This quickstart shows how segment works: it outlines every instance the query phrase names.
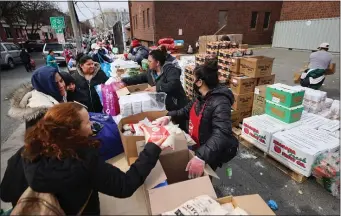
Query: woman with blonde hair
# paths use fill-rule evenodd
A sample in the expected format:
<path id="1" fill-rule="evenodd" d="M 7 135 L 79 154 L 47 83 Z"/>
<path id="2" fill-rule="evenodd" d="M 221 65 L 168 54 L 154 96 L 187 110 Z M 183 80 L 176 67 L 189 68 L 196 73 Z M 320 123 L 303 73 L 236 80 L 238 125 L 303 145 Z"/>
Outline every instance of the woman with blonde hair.
<path id="1" fill-rule="evenodd" d="M 135 163 L 131 165 L 130 169 L 125 173 L 116 167 L 99 159 L 98 152 L 99 141 L 92 138 L 91 124 L 87 110 L 80 104 L 72 102 L 58 104 L 49 109 L 43 118 L 35 125 L 26 131 L 25 138 L 25 146 L 18 150 L 15 155 L 8 160 L 8 166 L 1 184 L 1 200 L 5 202 L 11 202 L 14 207 L 25 190 L 29 187 L 34 191 L 42 193 L 49 193 L 55 196 L 66 215 L 75 215 L 85 206 L 83 214 L 88 215 L 100 215 L 100 208 L 98 192 L 111 196 L 122 198 L 130 197 L 143 183 L 155 165 L 161 152 L 161 145 L 164 139 L 160 140 L 156 143 L 147 143 L 144 149 L 139 156 Z"/>

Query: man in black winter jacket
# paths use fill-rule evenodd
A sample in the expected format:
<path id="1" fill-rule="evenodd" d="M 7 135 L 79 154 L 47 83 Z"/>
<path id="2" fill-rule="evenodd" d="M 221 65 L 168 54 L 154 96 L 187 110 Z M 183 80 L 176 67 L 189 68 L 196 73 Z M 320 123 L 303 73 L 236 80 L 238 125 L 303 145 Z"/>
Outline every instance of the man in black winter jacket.
<path id="1" fill-rule="evenodd" d="M 133 39 L 131 46 L 132 46 L 128 54 L 125 55 L 125 57 L 129 60 L 135 61 L 136 62 L 140 65 L 142 65 L 142 63 L 141 63 L 143 59 L 147 59 L 148 57 L 149 49 L 146 47 L 142 45 L 141 45 L 139 41 L 135 39 L 134 41 Z"/>
<path id="2" fill-rule="evenodd" d="M 165 121 L 160 124 L 166 124 L 170 119 L 175 117 L 189 120 L 189 133 L 193 139 L 197 144 L 194 148 L 196 157 L 191 160 L 187 166 L 190 176 L 194 178 L 202 175 L 205 164 L 209 164 L 213 170 L 232 159 L 237 153 L 239 142 L 232 134 L 231 117 L 231 107 L 234 102 L 234 97 L 231 91 L 226 87 L 219 84 L 216 62 L 197 67 L 194 71 L 195 81 L 194 80 L 193 88 L 199 96 L 185 107 L 179 110 L 171 111 L 167 114 L 169 117 L 165 117 Z"/>

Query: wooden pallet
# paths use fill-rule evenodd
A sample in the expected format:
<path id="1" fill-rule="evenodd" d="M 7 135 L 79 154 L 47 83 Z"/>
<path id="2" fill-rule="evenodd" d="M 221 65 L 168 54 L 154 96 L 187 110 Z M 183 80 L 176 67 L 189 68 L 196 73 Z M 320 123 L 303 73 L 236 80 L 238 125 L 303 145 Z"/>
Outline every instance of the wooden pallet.
<path id="1" fill-rule="evenodd" d="M 234 135 L 237 137 L 240 142 L 240 144 L 244 147 L 249 150 L 257 156 L 259 157 L 263 157 L 266 161 L 274 166 L 290 177 L 294 180 L 299 183 L 302 183 L 307 180 L 307 177 L 294 171 L 289 168 L 285 166 L 276 159 L 270 155 L 265 152 L 264 152 L 251 143 L 251 139 L 242 135 L 241 134 L 241 129 L 239 128 L 234 127 L 232 130 Z"/>

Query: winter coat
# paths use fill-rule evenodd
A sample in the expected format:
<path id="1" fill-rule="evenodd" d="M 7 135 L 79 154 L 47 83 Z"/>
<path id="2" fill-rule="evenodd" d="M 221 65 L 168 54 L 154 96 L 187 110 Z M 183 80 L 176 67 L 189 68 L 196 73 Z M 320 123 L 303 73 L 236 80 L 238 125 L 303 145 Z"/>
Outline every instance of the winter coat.
<path id="1" fill-rule="evenodd" d="M 179 64 L 176 58 L 170 54 L 167 54 L 166 61 L 166 62 L 170 62 L 175 66 L 179 68 L 181 68 L 179 65 Z"/>
<path id="2" fill-rule="evenodd" d="M 127 78 L 123 78 L 122 81 L 127 85 L 134 85 L 143 83 L 147 83 L 151 86 L 156 86 L 156 92 L 164 92 L 167 94 L 166 101 L 166 108 L 168 111 L 177 110 L 182 108 L 186 105 L 188 101 L 180 80 L 181 70 L 173 65 L 172 63 L 168 62 L 164 64 L 161 70 L 161 74 L 155 78 L 157 72 L 150 70 L 144 73 L 141 73 L 135 76 Z"/>
<path id="3" fill-rule="evenodd" d="M 104 49 L 99 49 L 96 54 L 95 52 L 92 56 L 92 57 L 94 61 L 99 63 L 103 63 L 103 61 L 110 63 L 111 61 L 111 59 L 106 56 L 106 50 Z"/>
<path id="4" fill-rule="evenodd" d="M 74 96 L 74 100 L 79 102 L 87 106 L 89 112 L 94 112 L 101 113 L 103 108 L 100 99 L 95 89 L 95 86 L 100 84 L 104 84 L 108 79 L 108 78 L 105 74 L 100 68 L 100 64 L 96 63 L 95 64 L 95 70 L 93 76 L 91 80 L 86 80 L 82 71 L 82 70 L 78 64 L 77 67 L 77 72 L 76 72 L 72 75 L 75 80 L 76 88 Z"/>
<path id="5" fill-rule="evenodd" d="M 10 108 L 8 114 L 11 117 L 20 120 L 25 120 L 27 128 L 35 124 L 46 113 L 47 109 L 58 103 L 63 101 L 63 98 L 60 94 L 57 85 L 55 81 L 55 75 L 58 71 L 54 68 L 49 66 L 44 66 L 37 69 L 32 76 L 31 83 L 24 84 L 14 91 L 10 97 Z"/>
<path id="6" fill-rule="evenodd" d="M 14 206 L 28 185 L 36 192 L 51 193 L 55 195 L 58 200 L 61 207 L 67 215 L 76 215 L 85 203 L 92 189 L 92 194 L 83 212 L 83 215 L 100 215 L 99 192 L 111 196 L 119 198 L 126 198 L 132 196 L 135 191 L 141 186 L 157 162 L 161 149 L 154 144 L 148 143 L 140 154 L 138 159 L 135 163 L 131 165 L 130 169 L 125 173 L 116 167 L 99 159 L 98 153 L 98 149 L 87 147 L 78 151 L 78 156 L 83 160 L 78 160 L 74 158 L 68 158 L 61 160 L 54 158 L 48 158 L 43 156 L 32 162 L 22 158 L 21 155 L 22 148 L 13 156 L 8 161 L 8 165 L 1 183 L 0 190 L 1 200 L 5 202 L 11 202 Z"/>
<path id="7" fill-rule="evenodd" d="M 135 47 L 131 49 L 129 55 L 128 54 L 128 59 L 136 62 L 140 65 L 143 63 L 141 63 L 143 59 L 148 59 L 149 51 L 150 50 L 146 47 L 141 45 L 136 47 Z"/>
<path id="8" fill-rule="evenodd" d="M 21 51 L 20 55 L 21 61 L 25 64 L 30 63 L 30 58 L 31 58 L 28 52 L 24 51 Z"/>
<path id="9" fill-rule="evenodd" d="M 198 157 L 202 159 L 213 168 L 220 166 L 228 160 L 234 157 L 238 146 L 238 140 L 232 135 L 231 116 L 231 106 L 234 101 L 234 97 L 231 91 L 227 87 L 219 86 L 208 92 L 204 97 L 200 96 L 195 100 L 191 102 L 185 107 L 179 110 L 168 112 L 168 116 L 182 118 L 189 120 L 191 108 L 196 100 L 198 101 L 195 107 L 196 114 L 199 115 L 200 111 L 206 102 L 199 129 L 199 138 L 200 146 L 195 153 Z"/>

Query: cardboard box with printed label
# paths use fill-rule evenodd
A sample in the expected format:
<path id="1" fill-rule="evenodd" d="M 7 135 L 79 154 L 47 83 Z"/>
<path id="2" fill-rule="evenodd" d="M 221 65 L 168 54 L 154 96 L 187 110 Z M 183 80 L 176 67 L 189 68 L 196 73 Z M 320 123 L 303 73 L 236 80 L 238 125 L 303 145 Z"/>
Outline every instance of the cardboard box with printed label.
<path id="1" fill-rule="evenodd" d="M 240 73 L 244 74 L 246 76 L 255 78 L 268 76 L 271 75 L 274 58 L 271 58 L 263 56 L 254 56 L 252 57 L 245 57 L 241 59 L 240 64 Z"/>
<path id="2" fill-rule="evenodd" d="M 234 94 L 234 98 L 235 100 L 232 106 L 232 109 L 240 111 L 238 110 L 249 108 L 251 110 L 252 110 L 253 98 L 253 92 L 249 93 L 243 94 L 239 94 L 233 93 Z"/>
<path id="3" fill-rule="evenodd" d="M 230 86 L 233 93 L 238 94 L 243 94 L 253 92 L 257 82 L 257 79 L 244 76 L 236 77 L 238 76 L 232 76 L 230 80 Z"/>
<path id="4" fill-rule="evenodd" d="M 248 213 L 250 215 L 275 215 L 275 214 L 269 207 L 259 194 L 254 194 L 250 195 L 236 196 L 231 196 L 223 197 L 216 200 L 222 205 L 228 203 L 232 203 L 235 208 L 238 207 L 242 209 Z"/>
<path id="5" fill-rule="evenodd" d="M 230 68 L 229 66 L 229 71 L 234 74 L 240 74 L 240 62 L 241 58 L 237 57 L 233 57 L 232 59 L 231 57 Z"/>
<path id="6" fill-rule="evenodd" d="M 331 75 L 335 73 L 336 64 L 335 63 L 331 63 L 328 68 L 327 70 L 326 68 L 325 75 Z"/>
<path id="7" fill-rule="evenodd" d="M 278 83 L 271 85 L 267 86 L 266 95 L 266 100 L 270 101 L 277 104 L 290 108 L 291 107 L 302 105 L 305 92 L 303 88 L 300 88 L 294 87 L 279 83 Z"/>
<path id="8" fill-rule="evenodd" d="M 312 166 L 315 161 L 316 157 L 325 152 L 329 151 L 333 152 L 339 149 L 339 140 L 336 138 L 328 134 L 318 130 L 303 126 L 301 126 L 286 131 L 275 133 L 272 138 L 270 146 L 269 154 L 277 160 L 283 164 L 296 172 L 308 177 L 311 175 Z"/>
<path id="9" fill-rule="evenodd" d="M 204 170 L 204 175 L 201 177 L 193 179 L 188 179 L 188 174 L 185 170 L 188 163 L 194 156 L 194 153 L 187 149 L 187 145 L 182 145 L 183 148 L 179 147 L 179 149 L 167 152 L 160 155 L 159 161 L 155 167 L 151 172 L 145 181 L 144 185 L 146 201 L 150 207 L 149 212 L 152 215 L 158 215 L 170 209 L 173 209 L 190 199 L 194 197 L 207 194 L 213 198 L 217 198 L 209 176 L 219 178 L 211 168 L 206 164 Z M 144 149 L 145 142 L 137 142 L 136 145 L 137 151 L 140 152 Z M 158 185 L 167 180 L 167 185 L 162 187 L 154 188 Z"/>
<path id="10" fill-rule="evenodd" d="M 260 115 L 265 113 L 265 97 L 266 89 L 267 85 L 263 85 L 259 86 L 256 86 L 254 92 L 254 96 L 252 110 L 252 116 L 256 115 Z"/>
<path id="11" fill-rule="evenodd" d="M 275 78 L 275 74 L 271 74 L 271 75 L 259 78 L 258 77 L 257 84 L 258 85 L 269 85 L 274 84 Z"/>
<path id="12" fill-rule="evenodd" d="M 151 112 L 145 112 L 130 116 L 121 119 L 118 125 L 118 127 L 123 145 L 125 154 L 129 165 L 131 165 L 131 158 L 137 158 L 136 142 L 138 141 L 145 140 L 145 136 L 127 136 L 123 134 L 123 125 L 128 124 L 135 124 L 144 119 L 147 118 L 151 121 L 164 116 L 167 114 L 167 111 L 155 111 Z"/>
<path id="13" fill-rule="evenodd" d="M 242 131 L 243 138 L 247 139 L 248 141 L 260 149 L 265 152 L 268 152 L 269 147 L 271 140 L 273 134 L 279 131 L 285 130 L 301 125 L 298 123 L 292 124 L 288 124 L 284 123 L 265 114 L 262 115 L 249 117 L 243 120 L 242 129 L 241 133 Z"/>
<path id="14" fill-rule="evenodd" d="M 232 126 L 238 126 L 240 121 L 239 122 L 240 118 L 240 112 L 236 110 L 233 110 L 232 108 L 231 113 L 231 118 Z"/>
<path id="15" fill-rule="evenodd" d="M 291 123 L 299 121 L 301 117 L 302 113 L 304 109 L 303 105 L 298 106 L 294 107 L 288 108 L 284 106 L 274 103 L 271 101 L 266 100 L 266 102 L 265 113 L 269 115 L 286 123 Z"/>
<path id="16" fill-rule="evenodd" d="M 247 107 L 245 108 L 241 108 L 238 110 L 239 114 L 239 122 L 240 122 L 244 121 L 242 120 L 249 117 L 252 115 L 252 107 Z"/>

